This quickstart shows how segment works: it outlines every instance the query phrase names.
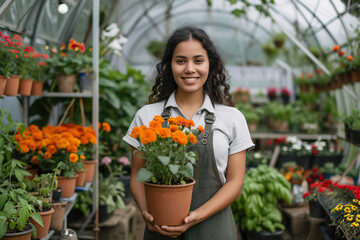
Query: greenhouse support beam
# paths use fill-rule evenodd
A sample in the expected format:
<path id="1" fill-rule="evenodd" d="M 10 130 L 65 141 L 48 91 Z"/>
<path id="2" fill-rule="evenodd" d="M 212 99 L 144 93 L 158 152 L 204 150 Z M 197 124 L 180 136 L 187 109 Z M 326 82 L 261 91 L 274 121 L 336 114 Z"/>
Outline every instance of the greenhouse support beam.
<path id="1" fill-rule="evenodd" d="M 0 18 L 4 15 L 13 3 L 15 0 L 5 0 L 7 1 L 3 3 L 0 8 Z"/>
<path id="2" fill-rule="evenodd" d="M 286 86 L 287 88 L 291 88 L 292 92 L 294 93 L 294 87 L 292 83 L 292 77 L 291 75 L 292 71 L 290 66 L 285 62 L 279 59 L 276 59 L 276 63 L 282 68 L 285 70 L 286 74 Z M 289 96 L 291 97 L 291 101 L 294 101 L 295 99 L 295 94 L 292 94 Z"/>
<path id="3" fill-rule="evenodd" d="M 40 19 L 42 18 L 44 7 L 47 0 L 41 0 L 41 3 L 39 7 L 35 22 L 36 23 L 33 30 L 33 35 L 31 41 L 31 46 L 35 47 L 36 40 L 39 32 L 39 28 L 41 23 Z"/>
<path id="4" fill-rule="evenodd" d="M 284 33 L 288 38 L 304 52 L 319 68 L 328 75 L 330 75 L 330 72 L 317 58 L 305 47 L 293 36 L 280 24 L 274 19 L 273 20 Z"/>

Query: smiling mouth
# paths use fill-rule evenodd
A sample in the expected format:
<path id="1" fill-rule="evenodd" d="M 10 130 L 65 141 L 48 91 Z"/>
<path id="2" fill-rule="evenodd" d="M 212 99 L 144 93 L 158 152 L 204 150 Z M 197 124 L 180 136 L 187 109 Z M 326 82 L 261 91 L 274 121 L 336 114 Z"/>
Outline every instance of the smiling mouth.
<path id="1" fill-rule="evenodd" d="M 190 77 L 192 78 L 186 77 L 187 78 L 183 77 L 183 79 L 187 82 L 191 83 L 196 81 L 198 78 L 199 77 Z"/>

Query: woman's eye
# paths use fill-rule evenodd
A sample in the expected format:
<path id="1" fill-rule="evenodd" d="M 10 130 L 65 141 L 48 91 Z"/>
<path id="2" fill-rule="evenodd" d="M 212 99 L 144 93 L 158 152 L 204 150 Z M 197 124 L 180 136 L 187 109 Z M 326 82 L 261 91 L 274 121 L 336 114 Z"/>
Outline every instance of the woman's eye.
<path id="1" fill-rule="evenodd" d="M 176 63 L 181 64 L 182 64 L 186 61 L 182 60 L 177 60 Z"/>
<path id="2" fill-rule="evenodd" d="M 197 59 L 196 61 L 195 59 L 195 63 L 202 63 L 204 61 L 200 59 Z"/>

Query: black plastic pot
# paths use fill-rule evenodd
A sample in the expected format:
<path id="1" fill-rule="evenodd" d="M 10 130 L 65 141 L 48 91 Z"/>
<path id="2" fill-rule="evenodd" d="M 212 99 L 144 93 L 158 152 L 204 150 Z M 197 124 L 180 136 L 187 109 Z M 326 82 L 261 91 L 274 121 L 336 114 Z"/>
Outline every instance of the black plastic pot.
<path id="1" fill-rule="evenodd" d="M 62 192 L 62 188 L 60 187 L 59 187 L 55 190 L 53 190 L 52 197 L 52 201 L 57 202 L 59 202 L 61 197 Z"/>
<path id="2" fill-rule="evenodd" d="M 319 202 L 320 201 L 309 201 L 309 207 L 310 213 L 310 217 L 315 218 L 325 218 L 325 211 L 322 206 Z"/>
<path id="3" fill-rule="evenodd" d="M 356 144 L 360 144 L 360 130 L 358 130 L 350 129 L 350 138 L 352 143 Z"/>
<path id="4" fill-rule="evenodd" d="M 276 163 L 275 167 L 277 168 L 281 168 L 282 165 L 287 162 L 296 162 L 296 164 L 305 168 L 305 169 L 309 169 L 310 167 L 310 160 L 311 156 L 309 155 L 305 155 L 299 156 L 291 154 L 286 155 L 282 154 L 280 154 Z"/>
<path id="5" fill-rule="evenodd" d="M 310 168 L 311 167 L 315 167 L 313 166 L 322 167 L 326 164 L 324 163 L 330 162 L 334 163 L 335 167 L 336 166 L 341 163 L 341 162 L 343 155 L 331 156 L 322 156 L 312 155 L 311 160 Z"/>

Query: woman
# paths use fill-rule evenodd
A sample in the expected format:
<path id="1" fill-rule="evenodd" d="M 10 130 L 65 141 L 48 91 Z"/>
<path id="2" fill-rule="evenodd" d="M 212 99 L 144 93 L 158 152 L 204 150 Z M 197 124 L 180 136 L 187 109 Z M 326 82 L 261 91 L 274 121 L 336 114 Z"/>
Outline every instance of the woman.
<path id="1" fill-rule="evenodd" d="M 242 190 L 245 172 L 246 151 L 254 147 L 244 116 L 236 109 L 229 93 L 229 86 L 226 82 L 226 77 L 224 65 L 211 40 L 203 30 L 193 27 L 184 27 L 176 30 L 168 40 L 162 60 L 157 66 L 157 76 L 149 100 L 150 104 L 141 108 L 137 113 L 124 140 L 131 145 L 133 152 L 139 145 L 137 140 L 129 136 L 134 126 L 139 126 L 149 123 L 155 115 L 161 115 L 165 118 L 181 116 L 194 121 L 196 127 L 200 125 L 210 129 L 210 134 L 202 136 L 204 138 L 190 149 L 199 153 L 199 169 L 196 175 L 197 184 L 194 188 L 189 216 L 184 218 L 184 224 L 177 226 L 160 226 L 152 224 L 153 218 L 147 210 L 143 183 L 137 182 L 136 177 L 138 170 L 144 166 L 145 161 L 141 156 L 141 152 L 136 152 L 133 157 L 130 185 L 132 194 L 146 222 L 144 239 L 181 239 L 232 240 L 236 239 L 236 230 L 234 220 L 229 205 L 238 198 Z"/>

